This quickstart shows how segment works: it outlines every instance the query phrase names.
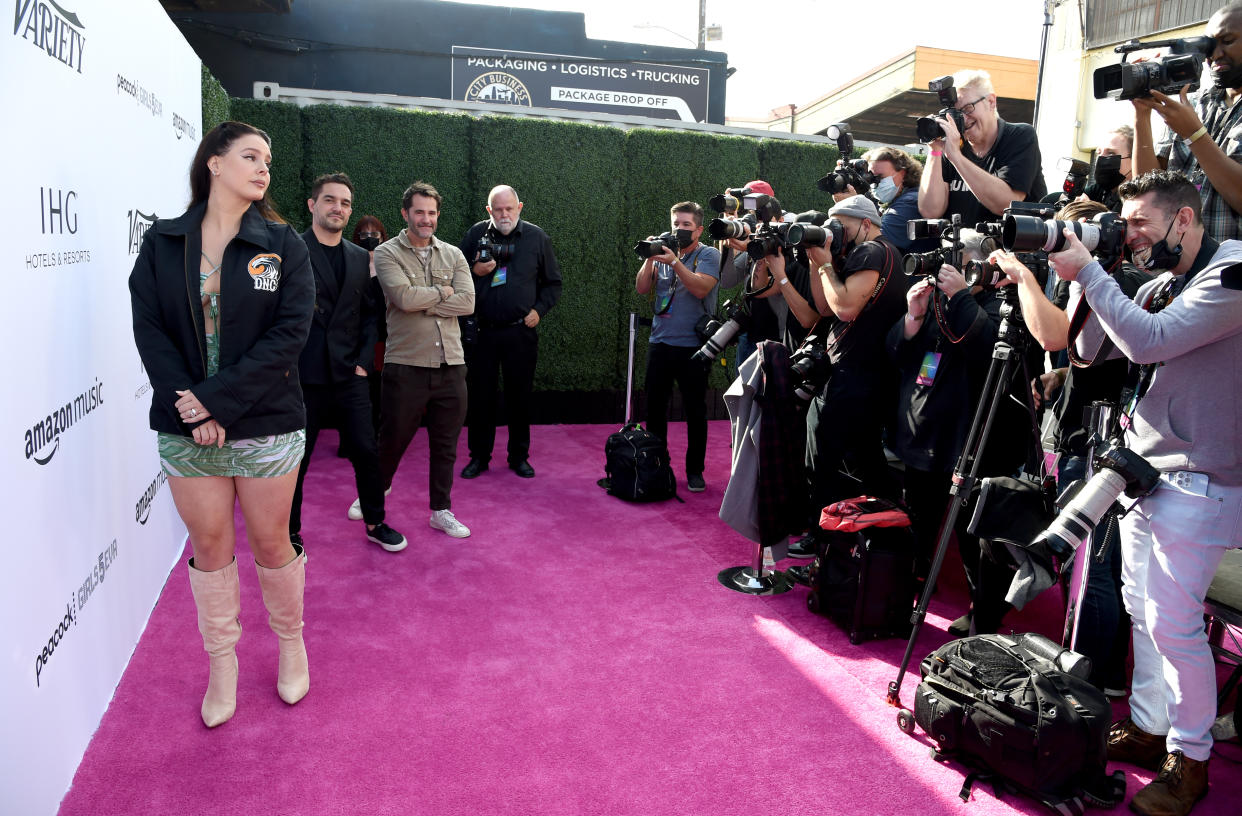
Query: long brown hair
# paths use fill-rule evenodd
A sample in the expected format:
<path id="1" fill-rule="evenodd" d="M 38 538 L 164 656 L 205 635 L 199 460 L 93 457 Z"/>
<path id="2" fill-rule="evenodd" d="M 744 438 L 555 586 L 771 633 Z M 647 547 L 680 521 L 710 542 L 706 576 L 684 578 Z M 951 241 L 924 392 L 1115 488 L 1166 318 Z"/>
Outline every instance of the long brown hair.
<path id="1" fill-rule="evenodd" d="M 203 136 L 191 164 L 189 176 L 191 193 L 190 208 L 207 201 L 210 193 L 212 175 L 207 163 L 211 157 L 225 154 L 239 137 L 252 134 L 259 136 L 271 147 L 271 140 L 266 132 L 248 124 L 234 121 L 224 121 Z M 285 223 L 284 219 L 280 216 L 269 198 L 270 182 L 261 200 L 256 203 L 260 211 L 266 220 Z"/>

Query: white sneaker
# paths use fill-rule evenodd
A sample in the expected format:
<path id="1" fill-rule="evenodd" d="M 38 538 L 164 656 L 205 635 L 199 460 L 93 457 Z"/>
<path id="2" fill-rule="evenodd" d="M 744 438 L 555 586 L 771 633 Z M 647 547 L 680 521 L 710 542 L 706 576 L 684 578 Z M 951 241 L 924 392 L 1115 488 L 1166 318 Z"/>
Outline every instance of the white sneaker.
<path id="1" fill-rule="evenodd" d="M 358 521 L 363 520 L 363 515 L 360 504 L 360 499 L 356 498 L 347 512 L 347 517 L 349 520 Z M 385 496 L 389 495 L 392 489 L 390 486 L 385 492 Z"/>
<path id="2" fill-rule="evenodd" d="M 455 518 L 451 510 L 445 509 L 432 512 L 429 523 L 432 528 L 440 530 L 455 538 L 464 538 L 470 536 L 470 530 Z"/>

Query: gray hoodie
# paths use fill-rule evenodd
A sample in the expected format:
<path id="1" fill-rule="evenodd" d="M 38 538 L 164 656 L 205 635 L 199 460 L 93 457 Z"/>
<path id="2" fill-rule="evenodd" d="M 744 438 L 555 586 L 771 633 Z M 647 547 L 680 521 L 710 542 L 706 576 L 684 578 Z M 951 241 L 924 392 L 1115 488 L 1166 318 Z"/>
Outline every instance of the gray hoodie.
<path id="1" fill-rule="evenodd" d="M 1242 291 L 1224 289 L 1221 284 L 1221 271 L 1242 261 L 1242 241 L 1223 242 L 1207 264 L 1166 308 L 1152 315 L 1142 307 L 1172 277 L 1166 272 L 1142 286 L 1132 301 L 1124 295 L 1114 280 L 1094 261 L 1081 270 L 1071 292 L 1070 314 L 1083 291 L 1093 312 L 1075 343 L 1078 354 L 1089 359 L 1107 334 L 1116 346 L 1112 356 L 1123 355 L 1135 363 L 1161 363 L 1146 394 L 1140 399 L 1132 427 L 1126 433 L 1126 445 L 1163 472 L 1184 470 L 1206 473 L 1215 484 L 1242 486 Z"/>

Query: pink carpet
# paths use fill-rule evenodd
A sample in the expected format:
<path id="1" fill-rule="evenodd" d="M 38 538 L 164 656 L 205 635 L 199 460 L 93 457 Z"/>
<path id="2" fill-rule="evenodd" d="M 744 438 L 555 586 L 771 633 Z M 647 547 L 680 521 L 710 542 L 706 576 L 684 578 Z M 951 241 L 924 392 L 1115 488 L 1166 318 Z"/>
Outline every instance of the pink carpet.
<path id="1" fill-rule="evenodd" d="M 344 518 L 355 491 L 349 464 L 335 456 L 335 434 L 325 433 L 306 482 L 305 535 L 309 557 L 305 620 L 312 678 L 311 693 L 295 707 L 275 695 L 276 640 L 268 629 L 249 552 L 239 547 L 244 602 L 237 715 L 220 729 L 203 728 L 198 712 L 207 669 L 183 566 L 175 569 L 60 809 L 61 816 L 112 814 L 308 814 L 816 814 L 1037 814 L 1045 811 L 1031 801 L 978 788 L 968 804 L 957 799 L 963 772 L 928 759 L 928 739 L 901 734 L 884 697 L 905 645 L 896 639 L 855 646 L 831 623 L 806 611 L 804 589 L 769 598 L 746 597 L 718 585 L 717 571 L 747 562 L 750 545 L 716 518 L 728 471 L 727 423 L 714 422 L 703 494 L 683 493 L 686 504 L 631 505 L 607 496 L 594 483 L 602 474 L 604 439 L 613 426 L 544 426 L 533 428 L 534 480 L 523 480 L 504 468 L 504 431 L 500 431 L 494 468 L 476 480 L 455 482 L 453 510 L 474 534 L 458 541 L 427 527 L 425 439 L 419 435 L 389 498 L 388 521 L 411 540 L 406 551 L 393 555 L 364 540 L 362 524 Z M 945 640 L 944 626 L 964 608 L 959 564 L 951 561 L 923 631 L 902 699 L 911 702 L 919 659 Z M 1219 758 L 1212 763 L 1213 794 L 1194 812 L 1203 816 L 1235 813 L 1241 766 Z M 1059 601 L 1050 592 L 1007 623 L 1019 630 L 1059 631 Z M 684 452 L 684 425 L 672 425 L 674 461 Z M 1125 766 L 1131 793 L 1151 776 Z"/>

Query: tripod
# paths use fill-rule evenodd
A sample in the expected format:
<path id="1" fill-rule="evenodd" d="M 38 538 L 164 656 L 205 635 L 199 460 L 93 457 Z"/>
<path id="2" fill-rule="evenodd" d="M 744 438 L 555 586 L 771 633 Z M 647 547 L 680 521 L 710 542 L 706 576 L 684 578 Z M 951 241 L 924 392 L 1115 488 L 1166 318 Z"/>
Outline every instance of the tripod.
<path id="1" fill-rule="evenodd" d="M 976 482 L 981 459 L 1000 404 L 1007 396 L 1007 390 L 1017 367 L 1021 365 L 1024 401 L 1029 417 L 1035 450 L 1040 452 L 1038 421 L 1029 385 L 1030 377 L 1025 354 L 1033 340 L 1022 320 L 1016 287 L 1006 286 L 1001 289 L 1001 320 L 982 394 L 969 431 L 953 472 L 949 499 L 939 531 L 935 553 L 918 605 L 910 617 L 913 627 L 896 679 L 888 685 L 887 703 L 900 709 L 898 715 L 898 726 L 907 733 L 912 733 L 915 725 L 912 712 L 900 704 L 900 689 L 930 602 L 958 516 L 972 494 Z"/>

